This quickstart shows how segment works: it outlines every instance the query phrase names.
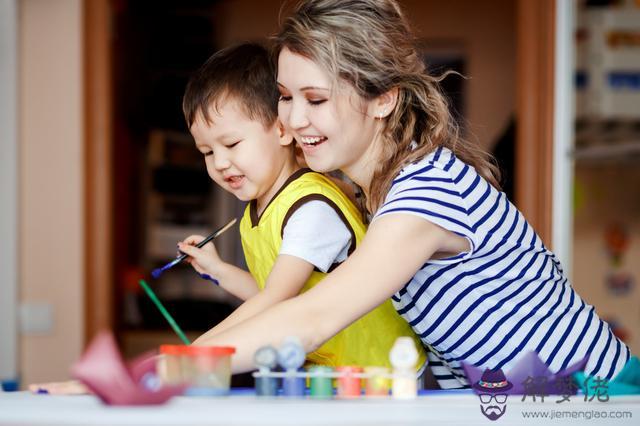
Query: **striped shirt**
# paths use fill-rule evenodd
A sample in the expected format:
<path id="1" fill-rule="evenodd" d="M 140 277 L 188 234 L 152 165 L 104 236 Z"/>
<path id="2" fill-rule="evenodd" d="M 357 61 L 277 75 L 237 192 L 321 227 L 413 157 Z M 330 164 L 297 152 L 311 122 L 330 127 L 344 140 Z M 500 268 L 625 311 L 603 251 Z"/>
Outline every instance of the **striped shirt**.
<path id="1" fill-rule="evenodd" d="M 448 258 L 428 261 L 399 292 L 392 297 L 395 308 L 410 324 L 431 352 L 429 356 L 432 372 L 442 388 L 454 388 L 468 386 L 461 362 L 484 368 L 509 370 L 526 352 L 535 351 L 554 373 L 590 355 L 585 371 L 589 375 L 610 379 L 620 371 L 630 356 L 629 348 L 614 336 L 609 325 L 600 319 L 592 306 L 584 302 L 569 283 L 557 258 L 547 249 L 531 226 L 507 198 L 479 175 L 474 168 L 461 161 L 445 148 L 440 148 L 421 160 L 404 168 L 394 181 L 384 203 L 372 220 L 391 213 L 413 214 L 469 240 L 470 250 Z"/>

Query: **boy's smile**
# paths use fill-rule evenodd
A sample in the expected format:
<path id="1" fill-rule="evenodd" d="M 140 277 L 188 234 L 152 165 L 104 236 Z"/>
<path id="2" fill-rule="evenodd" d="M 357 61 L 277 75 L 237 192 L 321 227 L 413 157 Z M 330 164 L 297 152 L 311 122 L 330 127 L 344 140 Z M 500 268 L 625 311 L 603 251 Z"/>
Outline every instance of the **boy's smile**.
<path id="1" fill-rule="evenodd" d="M 267 129 L 259 119 L 249 119 L 239 102 L 228 96 L 219 101 L 218 105 L 210 107 L 211 122 L 207 122 L 203 114 L 199 114 L 190 129 L 199 150 L 203 153 L 208 173 L 217 184 L 243 201 L 256 200 L 260 212 L 290 175 L 296 170 L 294 153 L 290 145 L 291 137 L 283 133 L 276 122 Z"/>
<path id="2" fill-rule="evenodd" d="M 230 175 L 232 176 L 228 176 L 224 177 L 225 182 L 228 182 L 229 186 L 233 189 L 238 189 L 242 186 L 244 179 L 244 175 Z"/>

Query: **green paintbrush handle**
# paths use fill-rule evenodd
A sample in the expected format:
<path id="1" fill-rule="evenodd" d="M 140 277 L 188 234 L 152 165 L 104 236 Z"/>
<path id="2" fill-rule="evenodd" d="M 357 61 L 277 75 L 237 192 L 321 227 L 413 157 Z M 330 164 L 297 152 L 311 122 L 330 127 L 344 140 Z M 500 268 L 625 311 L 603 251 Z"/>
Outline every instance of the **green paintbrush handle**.
<path id="1" fill-rule="evenodd" d="M 147 294 L 168 322 L 172 328 L 185 345 L 190 345 L 191 343 L 173 318 L 165 308 L 152 290 L 144 280 L 140 280 L 139 283 L 143 288 Z"/>

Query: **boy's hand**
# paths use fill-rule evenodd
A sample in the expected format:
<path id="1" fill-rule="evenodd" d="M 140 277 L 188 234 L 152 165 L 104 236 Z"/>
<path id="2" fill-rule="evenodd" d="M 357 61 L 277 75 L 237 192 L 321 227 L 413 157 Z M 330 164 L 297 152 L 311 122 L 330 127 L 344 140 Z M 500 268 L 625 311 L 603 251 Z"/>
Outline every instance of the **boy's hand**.
<path id="1" fill-rule="evenodd" d="M 191 264 L 194 269 L 200 274 L 207 274 L 216 277 L 219 273 L 220 266 L 224 263 L 220 258 L 212 241 L 201 248 L 194 247 L 205 238 L 199 235 L 191 235 L 178 244 L 178 249 L 189 256 L 185 261 Z"/>
<path id="2" fill-rule="evenodd" d="M 40 393 L 55 395 L 79 395 L 92 393 L 92 392 L 83 384 L 76 380 L 70 380 L 72 381 L 60 382 L 55 382 L 39 384 L 29 384 L 29 391 L 36 394 L 42 394 Z"/>

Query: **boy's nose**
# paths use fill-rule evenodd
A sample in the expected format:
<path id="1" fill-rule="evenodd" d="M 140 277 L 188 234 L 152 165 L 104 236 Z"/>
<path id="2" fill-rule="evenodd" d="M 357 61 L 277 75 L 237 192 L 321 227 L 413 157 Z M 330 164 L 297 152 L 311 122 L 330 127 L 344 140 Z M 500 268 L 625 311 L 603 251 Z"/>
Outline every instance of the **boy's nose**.
<path id="1" fill-rule="evenodd" d="M 220 155 L 216 155 L 214 158 L 214 166 L 216 170 L 224 170 L 230 167 L 231 163 L 227 155 L 222 154 Z"/>

